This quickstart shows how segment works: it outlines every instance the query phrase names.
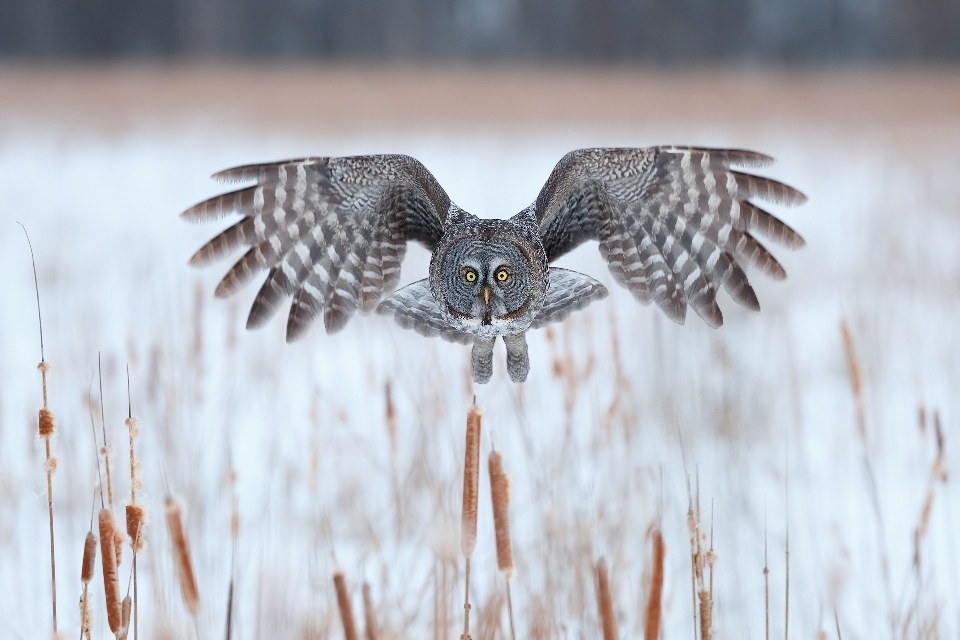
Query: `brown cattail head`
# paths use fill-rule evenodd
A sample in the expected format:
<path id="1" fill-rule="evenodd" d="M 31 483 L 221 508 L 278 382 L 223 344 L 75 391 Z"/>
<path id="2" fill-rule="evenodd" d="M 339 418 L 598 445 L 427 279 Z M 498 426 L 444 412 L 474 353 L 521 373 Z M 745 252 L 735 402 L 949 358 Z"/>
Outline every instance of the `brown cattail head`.
<path id="1" fill-rule="evenodd" d="M 713 636 L 712 615 L 712 597 L 709 591 L 705 589 L 698 593 L 700 601 L 700 612 L 701 640 L 712 640 Z"/>
<path id="2" fill-rule="evenodd" d="M 178 573 L 182 596 L 185 605 L 192 615 L 197 615 L 199 611 L 199 597 L 191 562 L 187 540 L 183 530 L 181 518 L 181 508 L 179 502 L 172 497 L 167 497 L 165 504 L 168 528 L 173 546 L 174 558 Z"/>
<path id="3" fill-rule="evenodd" d="M 44 407 L 39 410 L 39 419 L 38 417 L 39 432 L 40 438 L 49 439 L 54 433 L 56 425 L 54 414 L 48 409 Z"/>
<path id="4" fill-rule="evenodd" d="M 132 602 L 131 598 L 128 594 L 122 601 L 121 610 L 122 610 L 121 617 L 121 628 L 118 636 L 118 640 L 126 640 L 128 635 Z"/>
<path id="5" fill-rule="evenodd" d="M 479 469 L 481 422 L 481 412 L 475 405 L 469 409 L 467 417 L 466 438 L 463 484 L 462 516 L 461 531 L 461 551 L 464 557 L 470 557 L 476 547 L 478 500 Z"/>
<path id="6" fill-rule="evenodd" d="M 102 570 L 108 622 L 111 632 L 117 635 L 121 626 L 121 605 L 119 581 L 114 543 L 115 537 L 115 529 L 113 515 L 109 509 L 101 509 L 98 518 L 101 548 Z"/>
<path id="7" fill-rule="evenodd" d="M 144 529 L 145 523 L 145 513 L 143 507 L 137 504 L 129 504 L 125 506 L 127 536 L 129 538 L 132 550 L 136 553 L 142 551 L 145 545 Z"/>
<path id="8" fill-rule="evenodd" d="M 662 534 L 659 529 L 654 529 L 653 534 L 653 564 L 649 598 L 647 605 L 644 640 L 658 640 L 662 610 L 661 602 L 664 573 L 663 574 L 665 550 Z"/>
<path id="9" fill-rule="evenodd" d="M 614 614 L 607 567 L 605 559 L 601 557 L 596 566 L 597 596 L 599 616 L 601 621 L 603 640 L 616 640 L 619 638 L 617 630 L 616 620 Z"/>
<path id="10" fill-rule="evenodd" d="M 81 582 L 86 585 L 92 580 L 94 573 L 94 566 L 96 555 L 97 536 L 90 530 L 87 535 L 85 540 L 81 571 Z"/>
<path id="11" fill-rule="evenodd" d="M 358 640 L 349 597 L 345 583 L 345 579 L 343 571 L 338 569 L 334 573 L 333 578 L 338 604 L 346 640 Z"/>
<path id="12" fill-rule="evenodd" d="M 116 558 L 116 564 L 119 566 L 122 562 L 122 555 L 123 543 L 125 540 L 125 535 L 121 528 L 117 527 L 114 532 L 114 547 Z"/>
<path id="13" fill-rule="evenodd" d="M 490 478 L 497 553 L 498 568 L 508 579 L 512 574 L 514 568 L 512 557 L 509 523 L 509 512 L 510 492 L 509 477 L 504 473 L 502 463 L 502 455 L 495 451 L 488 456 L 488 470 Z"/>
<path id="14" fill-rule="evenodd" d="M 131 438 L 136 438 L 139 434 L 139 418 L 135 416 L 125 419 L 125 424 L 127 427 Z"/>

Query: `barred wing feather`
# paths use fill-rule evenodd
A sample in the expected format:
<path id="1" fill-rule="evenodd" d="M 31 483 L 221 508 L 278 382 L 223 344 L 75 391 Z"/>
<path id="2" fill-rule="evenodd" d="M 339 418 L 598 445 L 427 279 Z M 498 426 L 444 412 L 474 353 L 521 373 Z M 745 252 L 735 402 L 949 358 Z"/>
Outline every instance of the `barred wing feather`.
<path id="1" fill-rule="evenodd" d="M 678 147 L 652 147 L 640 149 L 583 149 L 566 154 L 554 169 L 534 204 L 547 254 L 551 262 L 587 240 L 596 240 L 615 280 L 632 292 L 640 302 L 656 302 L 672 320 L 683 323 L 688 303 L 713 328 L 724 321 L 715 296 L 721 285 L 740 305 L 759 311 L 759 303 L 743 269 L 750 266 L 780 280 L 787 275 L 780 264 L 753 234 L 794 249 L 805 241 L 787 225 L 749 200 L 758 199 L 785 205 L 800 205 L 807 199 L 802 193 L 777 181 L 732 169 L 765 167 L 773 161 L 768 156 L 750 151 Z"/>
<path id="2" fill-rule="evenodd" d="M 249 329 L 265 325 L 287 298 L 293 297 L 287 324 L 287 341 L 300 337 L 318 315 L 322 314 L 328 334 L 340 330 L 357 310 L 367 313 L 375 309 L 381 298 L 397 286 L 407 241 L 416 240 L 431 250 L 442 235 L 444 221 L 452 202 L 427 169 L 412 157 L 395 155 L 332 158 L 309 158 L 229 169 L 213 176 L 224 181 L 239 182 L 256 181 L 253 185 L 201 202 L 181 214 L 188 221 L 203 222 L 238 213 L 242 218 L 203 246 L 189 261 L 194 265 L 205 265 L 222 258 L 241 247 L 249 248 L 217 285 L 216 295 L 223 298 L 237 291 L 264 270 L 269 272 L 252 305 L 247 324 Z"/>

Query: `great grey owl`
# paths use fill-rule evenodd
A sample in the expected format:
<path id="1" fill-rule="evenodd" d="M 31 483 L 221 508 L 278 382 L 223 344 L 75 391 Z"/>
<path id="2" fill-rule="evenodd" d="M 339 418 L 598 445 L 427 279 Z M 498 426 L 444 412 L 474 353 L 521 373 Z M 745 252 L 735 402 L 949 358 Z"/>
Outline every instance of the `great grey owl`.
<path id="1" fill-rule="evenodd" d="M 643 303 L 656 302 L 671 319 L 682 324 L 688 303 L 711 328 L 724 321 L 715 297 L 721 285 L 740 305 L 759 311 L 759 303 L 743 269 L 752 267 L 781 280 L 786 271 L 753 234 L 795 249 L 805 243 L 795 231 L 749 199 L 796 205 L 807 200 L 801 192 L 776 181 L 732 169 L 766 167 L 773 159 L 752 151 L 663 146 L 646 148 L 597 148 L 572 151 L 559 160 L 533 204 L 509 219 L 480 219 L 455 205 L 429 171 L 416 158 L 400 155 L 308 158 L 232 168 L 213 175 L 215 179 L 255 184 L 196 204 L 181 215 L 197 223 L 236 213 L 244 217 L 204 245 L 189 262 L 204 266 L 242 246 L 249 247 L 216 287 L 217 297 L 232 295 L 264 269 L 270 269 L 249 313 L 247 328 L 263 326 L 288 296 L 293 298 L 286 327 L 287 341 L 298 339 L 321 312 L 327 333 L 339 331 L 357 310 L 391 315 L 400 326 L 423 334 L 472 345 L 472 376 L 481 384 L 491 378 L 493 346 L 499 335 L 506 345 L 508 374 L 514 382 L 524 382 L 530 369 L 525 332 L 558 321 L 608 294 L 604 286 L 588 276 L 548 265 L 585 241 L 596 240 L 614 278 Z M 394 292 L 408 241 L 418 241 L 432 252 L 429 277 Z"/>

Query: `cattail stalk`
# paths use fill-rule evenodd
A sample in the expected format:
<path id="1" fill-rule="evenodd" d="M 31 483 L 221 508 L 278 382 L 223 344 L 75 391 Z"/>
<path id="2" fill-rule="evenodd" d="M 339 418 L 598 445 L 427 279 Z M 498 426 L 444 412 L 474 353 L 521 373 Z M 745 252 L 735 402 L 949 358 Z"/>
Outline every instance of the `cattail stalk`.
<path id="1" fill-rule="evenodd" d="M 663 588 L 665 547 L 661 531 L 657 528 L 653 533 L 653 564 L 650 593 L 646 613 L 644 640 L 658 640 L 662 610 L 662 586 Z"/>
<path id="2" fill-rule="evenodd" d="M 338 605 L 344 630 L 345 640 L 358 640 L 356 629 L 349 597 L 345 583 L 345 579 L 343 571 L 338 569 L 333 576 Z"/>
<path id="3" fill-rule="evenodd" d="M 115 635 L 119 633 L 121 627 L 122 617 L 119 581 L 114 543 L 115 535 L 115 526 L 112 512 L 105 508 L 100 510 L 98 518 L 101 550 L 102 570 L 109 628 Z"/>
<path id="4" fill-rule="evenodd" d="M 139 419 L 132 415 L 132 406 L 130 390 L 129 364 L 127 370 L 128 404 L 128 418 L 124 421 L 128 429 L 130 470 L 130 483 L 131 499 L 125 510 L 127 534 L 129 538 L 133 557 L 133 620 L 134 640 L 138 640 L 138 552 L 142 550 L 145 541 L 143 537 L 144 513 L 143 508 L 137 504 L 137 491 L 142 487 L 138 472 L 139 464 L 135 455 L 134 441 L 139 436 Z"/>
<path id="5" fill-rule="evenodd" d="M 481 413 L 475 404 L 468 410 L 467 418 L 463 488 L 461 531 L 461 551 L 465 559 L 464 631 L 461 640 L 470 640 L 469 621 L 471 606 L 469 602 L 470 580 L 470 564 L 471 556 L 476 547 L 477 533 L 478 501 L 480 446 L 481 424 Z"/>
<path id="6" fill-rule="evenodd" d="M 768 550 L 766 524 L 765 525 L 764 550 L 764 566 L 763 570 L 765 595 L 765 640 L 770 640 L 770 607 L 769 584 Z"/>
<path id="7" fill-rule="evenodd" d="M 89 639 L 91 635 L 92 627 L 88 600 L 89 590 L 89 584 L 94 576 L 97 542 L 97 538 L 91 529 L 88 533 L 85 540 L 82 560 L 81 571 L 82 594 L 80 604 L 81 634 L 81 639 L 85 636 Z"/>
<path id="8" fill-rule="evenodd" d="M 181 515 L 181 507 L 178 501 L 169 495 L 165 502 L 167 523 L 173 547 L 174 559 L 177 569 L 183 601 L 189 612 L 195 617 L 199 611 L 199 596 L 189 552 L 188 542 L 182 526 Z"/>
<path id="9" fill-rule="evenodd" d="M 595 569 L 597 585 L 597 599 L 599 616 L 601 621 L 602 633 L 603 640 L 618 640 L 619 637 L 612 603 L 607 566 L 604 558 L 601 558 L 598 562 Z"/>
<path id="10" fill-rule="evenodd" d="M 501 453 L 494 451 L 488 456 L 488 472 L 490 477 L 492 502 L 495 532 L 498 568 L 505 578 L 509 620 L 512 640 L 516 639 L 510 590 L 510 581 L 514 568 L 512 557 L 509 523 L 510 479 L 503 470 Z"/>
<path id="11" fill-rule="evenodd" d="M 23 230 L 27 240 L 31 258 L 31 262 L 34 279 L 37 305 L 40 349 L 41 353 L 41 360 L 37 367 L 41 374 L 43 404 L 38 416 L 38 430 L 45 447 L 45 469 L 47 484 L 49 530 L 51 565 L 51 598 L 53 635 L 57 635 L 58 626 L 57 619 L 57 602 L 54 522 L 52 484 L 52 477 L 57 465 L 57 460 L 51 454 L 51 439 L 54 434 L 56 424 L 54 414 L 49 410 L 48 403 L 47 374 L 49 367 L 45 360 L 42 325 L 42 318 L 37 273 L 32 243 L 24 225 L 18 222 Z"/>

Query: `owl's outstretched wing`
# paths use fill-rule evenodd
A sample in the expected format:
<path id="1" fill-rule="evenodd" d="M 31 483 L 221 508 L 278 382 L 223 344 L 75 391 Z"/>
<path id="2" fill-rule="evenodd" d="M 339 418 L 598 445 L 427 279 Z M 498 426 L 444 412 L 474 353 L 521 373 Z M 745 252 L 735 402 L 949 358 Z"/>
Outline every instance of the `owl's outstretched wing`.
<path id="1" fill-rule="evenodd" d="M 555 267 L 550 267 L 549 272 L 549 284 L 542 307 L 533 321 L 530 328 L 535 329 L 540 328 L 548 324 L 565 320 L 573 312 L 583 309 L 592 302 L 607 297 L 608 291 L 601 283 L 590 277 L 574 271 Z"/>
<path id="2" fill-rule="evenodd" d="M 630 290 L 640 302 L 656 302 L 672 320 L 683 323 L 688 303 L 710 326 L 719 327 L 724 320 L 715 299 L 718 288 L 722 285 L 740 305 L 759 311 L 759 303 L 743 269 L 752 266 L 779 280 L 787 275 L 777 260 L 753 237 L 754 233 L 791 248 L 801 247 L 805 241 L 787 225 L 748 200 L 759 199 L 787 205 L 799 205 L 807 200 L 802 193 L 777 181 L 737 171 L 731 167 L 756 168 L 771 164 L 772 158 L 752 151 L 677 147 L 652 147 L 639 149 L 582 149 L 566 154 L 555 167 L 534 204 L 544 246 L 551 262 L 587 240 L 598 240 L 600 251 L 616 281 Z"/>
<path id="3" fill-rule="evenodd" d="M 286 332 L 288 342 L 300 337 L 321 312 L 327 334 L 341 329 L 355 311 L 372 312 L 383 295 L 396 287 L 407 242 L 415 239 L 431 250 L 443 233 L 443 225 L 452 202 L 431 173 L 416 159 L 398 154 L 331 158 L 312 158 L 232 168 L 213 175 L 218 180 L 237 182 L 254 181 L 254 185 L 201 202 L 182 213 L 183 218 L 198 223 L 237 213 L 244 217 L 208 242 L 190 260 L 191 265 L 206 265 L 242 246 L 250 247 L 226 274 L 216 289 L 217 297 L 226 297 L 245 285 L 263 269 L 270 270 L 253 304 L 247 322 L 248 329 L 266 324 L 286 298 L 293 295 Z"/>
<path id="4" fill-rule="evenodd" d="M 469 344 L 474 343 L 474 336 L 458 331 L 445 318 L 430 289 L 429 279 L 424 279 L 406 286 L 386 297 L 377 307 L 377 314 L 393 317 L 396 323 L 403 328 L 412 329 L 423 336 L 430 337 L 438 336 L 448 341 Z"/>

